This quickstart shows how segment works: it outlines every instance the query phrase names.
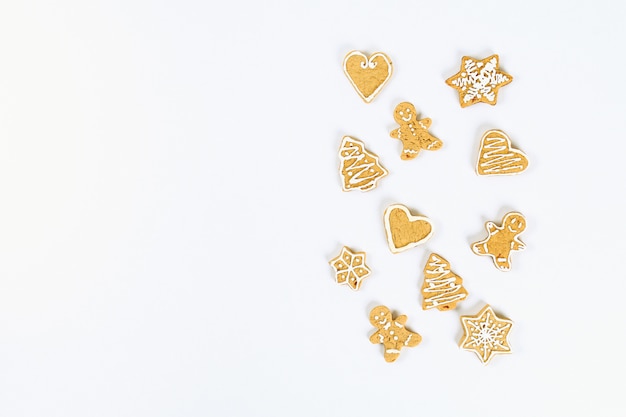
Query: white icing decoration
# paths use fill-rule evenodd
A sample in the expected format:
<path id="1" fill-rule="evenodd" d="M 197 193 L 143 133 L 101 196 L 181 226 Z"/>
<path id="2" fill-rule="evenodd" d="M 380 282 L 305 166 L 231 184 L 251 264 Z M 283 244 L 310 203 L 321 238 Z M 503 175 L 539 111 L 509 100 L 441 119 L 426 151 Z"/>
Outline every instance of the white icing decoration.
<path id="1" fill-rule="evenodd" d="M 506 74 L 497 71 L 498 60 L 495 56 L 481 69 L 475 60 L 468 58 L 464 61 L 465 71 L 460 77 L 451 81 L 452 84 L 458 87 L 464 87 L 463 92 L 463 101 L 466 103 L 476 98 L 485 97 L 488 101 L 493 102 L 495 98 L 495 87 L 511 80 Z"/>
<path id="2" fill-rule="evenodd" d="M 427 262 L 427 267 L 426 272 L 436 276 L 424 279 L 424 288 L 421 289 L 424 294 L 424 305 L 425 309 L 435 308 L 441 305 L 451 303 L 466 298 L 468 294 L 464 291 L 460 292 L 464 287 L 460 284 L 455 283 L 459 277 L 451 272 L 449 264 L 435 254 L 431 254 L 429 261 L 432 259 L 432 262 Z M 430 298 L 425 294 L 433 294 Z"/>

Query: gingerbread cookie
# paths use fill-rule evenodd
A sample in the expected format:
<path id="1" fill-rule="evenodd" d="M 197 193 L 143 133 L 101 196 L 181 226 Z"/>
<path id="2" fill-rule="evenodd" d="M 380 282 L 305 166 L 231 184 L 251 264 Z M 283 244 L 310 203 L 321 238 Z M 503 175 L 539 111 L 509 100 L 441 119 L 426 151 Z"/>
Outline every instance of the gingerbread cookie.
<path id="1" fill-rule="evenodd" d="M 512 251 L 524 250 L 525 244 L 519 239 L 519 235 L 526 229 L 526 221 L 523 215 L 517 212 L 510 212 L 505 215 L 502 221 L 502 226 L 497 226 L 492 222 L 487 222 L 486 227 L 488 234 L 487 238 L 472 245 L 472 249 L 475 254 L 480 255 L 490 256 L 498 270 L 505 271 L 511 270 L 510 257 Z"/>
<path id="2" fill-rule="evenodd" d="M 388 242 L 390 250 L 394 253 L 398 253 L 416 246 L 424 242 L 430 238 L 433 232 L 431 222 L 427 217 L 421 216 L 413 216 L 406 206 L 399 204 L 388 206 L 384 213 L 384 223 Z"/>
<path id="3" fill-rule="evenodd" d="M 388 362 L 393 362 L 398 358 L 400 351 L 403 347 L 415 347 L 421 342 L 422 338 L 418 333 L 411 332 L 405 327 L 407 316 L 401 315 L 394 319 L 390 310 L 385 306 L 380 305 L 372 309 L 370 313 L 370 323 L 377 329 L 375 333 L 370 336 L 370 342 L 374 344 L 383 344 L 384 348 L 384 359 Z"/>
<path id="4" fill-rule="evenodd" d="M 526 155 L 522 152 L 512 147 L 510 139 L 502 130 L 488 130 L 481 138 L 478 161 L 477 160 L 476 170 L 479 175 L 512 175 L 522 173 L 528 166 L 528 160 Z"/>
<path id="5" fill-rule="evenodd" d="M 356 190 L 367 191 L 376 187 L 378 181 L 389 173 L 379 162 L 378 157 L 367 150 L 362 142 L 349 136 L 344 136 L 339 150 L 340 166 L 339 171 L 342 178 L 342 190 L 347 191 Z"/>
<path id="6" fill-rule="evenodd" d="M 393 69 L 392 63 L 388 56 L 381 52 L 376 52 L 368 57 L 363 53 L 359 51 L 351 51 L 345 57 L 343 63 L 344 72 L 359 95 L 366 103 L 370 103 L 381 90 L 391 77 Z"/>
<path id="7" fill-rule="evenodd" d="M 483 364 L 487 364 L 495 354 L 508 354 L 512 352 L 507 337 L 513 324 L 511 320 L 498 317 L 490 306 L 486 305 L 476 316 L 461 316 L 461 321 L 464 333 L 460 343 L 461 348 L 468 351 L 472 351 L 477 354 Z"/>
<path id="8" fill-rule="evenodd" d="M 410 102 L 404 102 L 397 105 L 394 111 L 394 119 L 401 126 L 389 133 L 392 138 L 398 139 L 402 142 L 403 148 L 401 155 L 401 159 L 406 160 L 414 159 L 422 149 L 432 151 L 440 149 L 444 143 L 440 140 L 432 135 L 428 132 L 432 122 L 430 118 L 418 119 L 415 107 Z"/>
<path id="9" fill-rule="evenodd" d="M 446 83 L 457 90 L 459 94 L 459 100 L 461 107 L 466 107 L 479 102 L 487 103 L 491 105 L 496 105 L 498 91 L 501 87 L 510 83 L 514 78 L 510 75 L 505 73 L 499 69 L 499 59 L 498 55 L 493 55 L 481 60 L 465 56 L 462 59 L 461 67 L 459 72 L 446 80 Z"/>
<path id="10" fill-rule="evenodd" d="M 462 284 L 463 282 L 462 278 L 454 273 L 450 269 L 450 265 L 446 259 L 432 252 L 424 268 L 424 279 L 421 291 L 423 298 L 422 306 L 423 310 L 435 308 L 441 311 L 450 310 L 455 308 L 457 303 L 465 299 L 468 294 Z"/>
<path id="11" fill-rule="evenodd" d="M 335 278 L 337 283 L 347 285 L 354 290 L 358 290 L 360 288 L 362 280 L 371 274 L 371 271 L 365 263 L 365 252 L 354 252 L 344 245 L 339 255 L 328 262 L 335 269 Z"/>

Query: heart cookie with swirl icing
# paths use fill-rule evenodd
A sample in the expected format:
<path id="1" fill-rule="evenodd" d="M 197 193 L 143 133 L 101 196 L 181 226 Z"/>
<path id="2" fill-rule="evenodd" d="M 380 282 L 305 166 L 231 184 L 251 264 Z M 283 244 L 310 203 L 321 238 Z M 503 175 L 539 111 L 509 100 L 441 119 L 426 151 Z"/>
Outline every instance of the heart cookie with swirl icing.
<path id="1" fill-rule="evenodd" d="M 480 144 L 479 155 L 476 167 L 477 175 L 512 175 L 522 173 L 528 166 L 528 158 L 524 153 L 512 147 L 510 139 L 507 134 L 500 130 L 489 130 L 482 136 Z"/>
<path id="2" fill-rule="evenodd" d="M 366 103 L 370 103 L 381 90 L 391 77 L 393 69 L 392 63 L 388 56 L 381 52 L 374 53 L 368 57 L 363 53 L 359 51 L 351 51 L 345 57 L 343 63 L 344 72 L 359 95 Z"/>
<path id="3" fill-rule="evenodd" d="M 394 253 L 398 253 L 416 246 L 426 241 L 431 237 L 433 230 L 431 221 L 427 217 L 421 216 L 414 216 L 406 206 L 399 204 L 388 206 L 384 213 L 384 223 L 390 250 Z"/>

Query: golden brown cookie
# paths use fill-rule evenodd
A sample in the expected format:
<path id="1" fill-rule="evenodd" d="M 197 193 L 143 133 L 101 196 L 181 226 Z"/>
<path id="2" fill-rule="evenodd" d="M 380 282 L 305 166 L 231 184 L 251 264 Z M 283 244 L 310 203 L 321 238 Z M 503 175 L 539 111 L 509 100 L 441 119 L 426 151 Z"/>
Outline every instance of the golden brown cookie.
<path id="1" fill-rule="evenodd" d="M 513 324 L 511 320 L 498 317 L 489 305 L 485 305 L 477 315 L 473 316 L 460 316 L 464 334 L 459 344 L 462 349 L 476 353 L 480 359 L 482 363 L 486 365 L 492 358 L 495 354 L 507 354 L 511 353 L 511 348 L 508 342 L 507 337 Z"/>
<path id="2" fill-rule="evenodd" d="M 512 147 L 510 139 L 502 130 L 489 130 L 482 136 L 480 144 L 478 162 L 477 160 L 476 170 L 479 175 L 512 175 L 522 173 L 528 166 L 528 158 L 524 153 Z"/>
<path id="3" fill-rule="evenodd" d="M 335 278 L 337 283 L 347 285 L 354 290 L 358 290 L 360 288 L 362 280 L 371 274 L 371 271 L 365 262 L 366 253 L 362 252 L 354 252 L 349 248 L 344 246 L 339 255 L 328 262 L 335 269 Z"/>
<path id="4" fill-rule="evenodd" d="M 466 107 L 479 102 L 495 105 L 497 101 L 497 95 L 500 88 L 508 84 L 513 80 L 512 76 L 504 72 L 499 69 L 499 59 L 498 55 L 493 55 L 481 60 L 465 56 L 462 59 L 461 67 L 459 72 L 446 80 L 446 83 L 457 90 L 459 94 L 459 100 L 461 107 Z"/>
<path id="5" fill-rule="evenodd" d="M 340 165 L 339 170 L 342 181 L 342 188 L 345 192 L 354 190 L 367 191 L 376 187 L 378 181 L 389 173 L 380 163 L 378 157 L 367 150 L 362 142 L 349 136 L 344 136 L 339 150 Z"/>
<path id="6" fill-rule="evenodd" d="M 421 291 L 423 298 L 422 306 L 423 310 L 435 308 L 441 311 L 454 309 L 458 303 L 466 298 L 468 294 L 464 287 L 462 278 L 451 271 L 449 262 L 439 255 L 432 252 L 424 268 L 424 279 Z"/>
<path id="7" fill-rule="evenodd" d="M 370 313 L 370 322 L 376 328 L 376 332 L 370 336 L 370 342 L 374 344 L 383 344 L 384 348 L 384 359 L 388 362 L 393 362 L 399 357 L 400 351 L 403 347 L 415 347 L 421 342 L 422 338 L 418 333 L 411 332 L 405 327 L 407 316 L 401 315 L 394 319 L 390 310 L 385 306 L 380 305 L 372 309 Z"/>
<path id="8" fill-rule="evenodd" d="M 376 52 L 368 57 L 363 53 L 359 51 L 351 51 L 345 57 L 343 63 L 344 72 L 359 95 L 366 103 L 370 103 L 381 90 L 391 77 L 393 70 L 393 66 L 391 61 L 387 55 L 381 52 Z"/>
<path id="9" fill-rule="evenodd" d="M 519 235 L 526 229 L 526 221 L 523 215 L 517 212 L 510 212 L 505 215 L 502 221 L 502 226 L 496 226 L 492 221 L 485 224 L 488 233 L 488 237 L 481 241 L 477 242 L 472 245 L 472 249 L 475 254 L 480 255 L 490 256 L 498 269 L 502 271 L 509 271 L 511 266 L 510 259 L 511 252 L 525 249 L 525 244 L 519 239 Z"/>
<path id="10" fill-rule="evenodd" d="M 398 139 L 402 142 L 403 148 L 401 155 L 401 159 L 406 160 L 414 159 L 422 149 L 432 151 L 440 149 L 444 143 L 440 140 L 432 135 L 428 132 L 432 122 L 430 118 L 418 119 L 415 107 L 410 102 L 404 102 L 397 105 L 394 111 L 394 119 L 401 126 L 389 133 L 392 138 Z"/>
<path id="11" fill-rule="evenodd" d="M 412 215 L 406 206 L 399 204 L 388 206 L 384 213 L 384 223 L 388 242 L 390 249 L 393 253 L 398 253 L 416 246 L 424 242 L 430 238 L 433 231 L 431 221 L 426 217 Z"/>

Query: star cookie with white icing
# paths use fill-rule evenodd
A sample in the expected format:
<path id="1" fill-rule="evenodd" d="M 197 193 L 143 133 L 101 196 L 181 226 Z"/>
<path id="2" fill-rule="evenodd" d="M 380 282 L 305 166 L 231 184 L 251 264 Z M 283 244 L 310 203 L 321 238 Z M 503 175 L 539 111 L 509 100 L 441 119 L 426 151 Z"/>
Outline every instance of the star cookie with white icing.
<path id="1" fill-rule="evenodd" d="M 507 354 L 511 353 L 511 348 L 508 342 L 507 338 L 513 324 L 511 320 L 498 317 L 489 305 L 485 305 L 477 315 L 473 316 L 460 316 L 464 334 L 460 342 L 460 347 L 464 350 L 471 351 L 477 354 L 482 363 L 486 365 L 497 354 Z"/>
<path id="2" fill-rule="evenodd" d="M 512 81 L 513 77 L 499 69 L 499 56 L 494 54 L 484 59 L 480 60 L 465 56 L 462 59 L 461 67 L 459 72 L 446 80 L 446 84 L 457 90 L 459 94 L 459 100 L 461 107 L 466 107 L 479 102 L 495 105 L 497 101 L 498 90 Z"/>

